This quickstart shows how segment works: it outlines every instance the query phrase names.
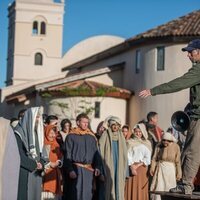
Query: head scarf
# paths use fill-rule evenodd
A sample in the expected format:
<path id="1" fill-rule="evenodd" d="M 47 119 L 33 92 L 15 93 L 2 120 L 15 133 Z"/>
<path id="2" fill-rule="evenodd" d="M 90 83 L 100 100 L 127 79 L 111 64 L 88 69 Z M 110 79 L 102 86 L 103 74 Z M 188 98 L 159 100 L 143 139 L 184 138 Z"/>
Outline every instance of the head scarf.
<path id="1" fill-rule="evenodd" d="M 111 115 L 109 116 L 105 119 L 103 123 L 103 127 L 106 129 L 108 129 L 108 122 L 109 120 L 112 116 Z"/>
<path id="2" fill-rule="evenodd" d="M 48 138 L 48 136 L 51 130 L 54 129 L 56 135 L 58 134 L 57 128 L 53 125 L 47 125 L 44 130 L 45 135 L 44 142 L 45 147 L 49 146 L 49 152 L 47 152 L 49 156 L 49 160 L 53 162 L 54 162 L 61 158 L 61 154 L 60 147 L 56 139 L 56 136 L 52 142 Z"/>
<path id="3" fill-rule="evenodd" d="M 35 158 L 38 156 L 36 152 L 35 135 L 35 130 L 36 118 L 39 114 L 39 119 L 37 127 L 37 132 L 38 136 L 39 146 L 40 153 L 42 153 L 44 142 L 44 129 L 43 124 L 42 113 L 43 111 L 41 107 L 33 107 L 26 110 L 22 119 L 21 118 L 18 124 L 15 128 L 15 133 L 19 135 L 25 147 L 27 152 L 30 153 L 33 158 Z"/>
<path id="4" fill-rule="evenodd" d="M 133 134 L 134 137 L 128 141 L 128 148 L 135 146 L 137 146 L 141 144 L 144 144 L 151 152 L 152 150 L 151 142 L 148 139 L 148 135 L 145 124 L 141 123 L 137 124 L 133 127 L 133 131 L 134 133 L 134 129 L 139 128 L 141 130 L 142 134 L 142 137 L 144 138 L 139 138 Z"/>
<path id="5" fill-rule="evenodd" d="M 60 178 L 61 174 L 59 169 L 57 167 L 55 168 L 50 168 L 45 171 L 45 175 L 43 181 L 43 190 L 45 191 L 49 191 L 55 194 L 61 194 L 61 182 Z M 44 132 L 45 134 L 44 142 L 44 146 L 47 152 L 48 156 L 50 162 L 56 162 L 57 160 L 61 160 L 62 156 L 62 155 L 59 144 L 57 142 L 55 137 L 53 141 L 49 141 L 48 136 L 51 130 L 55 128 L 55 130 L 54 130 L 56 135 L 58 134 L 57 131 L 56 127 L 53 125 L 47 125 L 45 128 Z"/>
<path id="6" fill-rule="evenodd" d="M 112 125 L 118 123 L 121 127 L 121 121 L 118 117 L 114 116 L 111 116 L 108 120 L 108 126 L 111 127 Z"/>
<path id="7" fill-rule="evenodd" d="M 133 131 L 134 133 L 134 129 L 139 128 L 141 130 L 142 134 L 142 135 L 146 141 L 148 139 L 148 135 L 145 124 L 141 123 L 137 124 L 133 127 Z M 136 137 L 135 134 L 134 137 Z"/>
<path id="8" fill-rule="evenodd" d="M 165 132 L 162 137 L 162 140 L 168 140 L 172 142 L 177 142 L 176 138 L 170 133 L 169 132 Z"/>
<path id="9" fill-rule="evenodd" d="M 107 129 L 109 133 L 110 131 L 112 138 L 112 140 L 118 141 L 119 139 L 120 134 L 122 134 L 121 130 L 119 128 L 118 131 L 114 132 L 113 132 L 111 127 L 113 126 L 111 125 L 118 124 L 121 126 L 121 121 L 118 117 L 112 116 L 111 116 L 108 121 L 108 129 Z"/>

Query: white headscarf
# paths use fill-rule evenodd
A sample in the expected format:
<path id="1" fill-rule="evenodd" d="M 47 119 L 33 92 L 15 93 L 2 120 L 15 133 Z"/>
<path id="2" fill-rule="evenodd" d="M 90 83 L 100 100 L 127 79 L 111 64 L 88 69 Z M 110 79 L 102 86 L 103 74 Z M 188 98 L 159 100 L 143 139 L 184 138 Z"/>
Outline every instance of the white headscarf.
<path id="1" fill-rule="evenodd" d="M 119 118 L 115 116 L 111 116 L 108 120 L 108 126 L 110 127 L 114 124 L 119 123 L 117 124 L 121 125 L 121 121 L 120 118 Z"/>
<path id="2" fill-rule="evenodd" d="M 42 153 L 44 142 L 44 129 L 43 124 L 42 113 L 43 111 L 41 107 L 33 107 L 26 110 L 23 117 L 19 122 L 16 128 L 15 127 L 15 131 L 20 137 L 25 146 L 26 150 L 30 153 L 33 158 L 37 157 L 35 139 L 35 132 L 34 134 L 35 128 L 36 118 L 39 114 L 39 120 L 37 128 L 38 139 L 39 143 L 39 147 L 40 153 Z"/>
<path id="3" fill-rule="evenodd" d="M 145 124 L 141 123 L 137 124 L 133 127 L 133 131 L 134 133 L 134 129 L 139 128 L 140 129 L 145 140 L 149 139 L 148 138 L 148 135 Z"/>
<path id="4" fill-rule="evenodd" d="M 140 123 L 138 124 L 137 124 L 134 126 L 132 131 L 134 132 L 134 129 L 139 128 L 141 130 L 142 134 L 142 135 L 144 139 L 140 138 L 139 138 L 133 134 L 134 136 L 134 138 L 129 139 L 127 143 L 128 149 L 134 146 L 139 146 L 137 145 L 144 144 L 151 152 L 152 150 L 151 142 L 148 139 L 148 135 L 145 124 L 141 123 Z"/>
<path id="5" fill-rule="evenodd" d="M 112 116 L 111 115 L 109 116 L 105 119 L 103 123 L 103 127 L 106 129 L 108 129 L 108 122 L 109 120 Z"/>
<path id="6" fill-rule="evenodd" d="M 162 140 L 165 139 L 163 140 L 168 140 L 176 143 L 177 141 L 175 137 L 170 133 L 169 132 L 165 132 L 162 136 Z"/>

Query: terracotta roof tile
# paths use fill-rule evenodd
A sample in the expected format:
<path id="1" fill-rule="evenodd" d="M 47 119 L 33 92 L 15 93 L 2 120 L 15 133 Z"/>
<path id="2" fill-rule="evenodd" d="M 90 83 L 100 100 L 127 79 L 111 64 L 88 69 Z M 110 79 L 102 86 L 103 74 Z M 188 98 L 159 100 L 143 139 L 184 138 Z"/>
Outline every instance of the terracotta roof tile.
<path id="1" fill-rule="evenodd" d="M 139 34 L 134 37 L 129 39 L 130 40 L 135 40 L 143 38 L 165 37 L 168 36 L 200 36 L 200 10 L 197 10 L 179 18 L 171 21 L 165 24 L 159 26 L 155 28 L 149 30 L 143 33 Z"/>

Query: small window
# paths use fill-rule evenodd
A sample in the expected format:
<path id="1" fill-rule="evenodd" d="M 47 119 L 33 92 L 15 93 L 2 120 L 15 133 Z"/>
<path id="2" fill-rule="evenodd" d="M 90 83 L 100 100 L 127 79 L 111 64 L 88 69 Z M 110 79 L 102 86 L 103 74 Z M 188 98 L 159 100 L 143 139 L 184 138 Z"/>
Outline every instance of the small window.
<path id="1" fill-rule="evenodd" d="M 138 73 L 140 72 L 141 64 L 141 51 L 140 50 L 136 50 L 136 54 L 135 65 L 135 72 Z"/>
<path id="2" fill-rule="evenodd" d="M 38 33 L 38 22 L 36 21 L 34 21 L 33 24 L 32 34 L 37 35 Z"/>
<path id="3" fill-rule="evenodd" d="M 95 118 L 100 118 L 100 102 L 95 102 L 95 114 L 94 112 Z"/>
<path id="4" fill-rule="evenodd" d="M 157 47 L 157 71 L 163 71 L 164 70 L 165 56 L 165 47 Z"/>
<path id="5" fill-rule="evenodd" d="M 41 30 L 40 31 L 41 35 L 45 35 L 46 33 L 46 23 L 45 22 L 41 22 Z"/>
<path id="6" fill-rule="evenodd" d="M 35 65 L 42 65 L 43 63 L 43 57 L 41 53 L 36 53 L 35 56 Z"/>

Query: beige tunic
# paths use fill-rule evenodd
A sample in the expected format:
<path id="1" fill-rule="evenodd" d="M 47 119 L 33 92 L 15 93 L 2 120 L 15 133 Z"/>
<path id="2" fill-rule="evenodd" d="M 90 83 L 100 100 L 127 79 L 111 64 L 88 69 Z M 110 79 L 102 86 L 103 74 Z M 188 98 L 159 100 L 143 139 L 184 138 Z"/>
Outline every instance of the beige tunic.
<path id="1" fill-rule="evenodd" d="M 155 171 L 156 165 L 158 161 L 161 162 L 163 161 L 170 162 L 174 163 L 176 171 L 176 178 L 179 179 L 182 177 L 181 163 L 180 154 L 180 149 L 177 143 L 172 143 L 168 146 L 164 148 L 162 148 L 160 142 L 156 147 L 155 152 L 152 159 L 151 166 L 151 170 Z"/>
<path id="2" fill-rule="evenodd" d="M 180 157 L 180 151 L 179 146 L 175 143 L 170 143 L 170 145 L 166 147 L 164 147 L 160 144 L 157 145 L 155 151 L 154 155 L 152 159 L 151 170 L 154 174 L 150 190 L 153 191 L 169 191 L 170 188 L 176 187 L 176 179 L 180 179 L 182 175 Z M 155 200 L 156 200 L 160 199 L 160 195 L 156 195 L 151 198 Z"/>

